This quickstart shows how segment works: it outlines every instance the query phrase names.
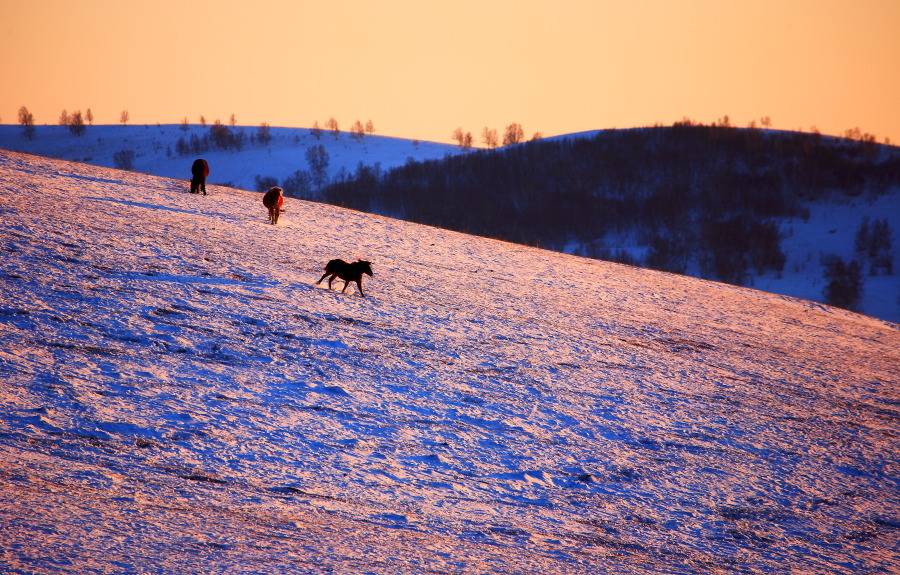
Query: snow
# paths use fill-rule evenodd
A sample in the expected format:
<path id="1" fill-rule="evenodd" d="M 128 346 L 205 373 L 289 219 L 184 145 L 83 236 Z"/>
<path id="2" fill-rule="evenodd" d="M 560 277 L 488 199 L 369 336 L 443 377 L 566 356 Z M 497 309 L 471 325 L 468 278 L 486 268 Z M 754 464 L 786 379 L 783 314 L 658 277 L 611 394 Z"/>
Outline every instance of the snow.
<path id="1" fill-rule="evenodd" d="M 896 324 L 795 298 L 536 249 L 288 198 L 278 226 L 269 225 L 258 193 L 208 185 L 211 196 L 189 195 L 183 181 L 0 151 L 0 378 L 0 571 L 8 573 L 543 573 L 897 573 L 900 547 L 900 332 Z M 374 276 L 362 279 L 367 296 L 315 284 L 329 258 L 372 260 Z"/>
<path id="2" fill-rule="evenodd" d="M 894 235 L 893 243 L 896 247 L 898 239 L 896 230 L 900 230 L 900 189 L 895 189 L 893 193 L 879 196 L 865 194 L 857 198 L 847 198 L 841 202 L 809 203 L 810 215 L 808 220 L 797 219 L 782 222 L 782 250 L 789 256 L 783 274 L 770 273 L 755 279 L 755 288 L 763 290 L 817 301 L 822 299 L 822 293 L 827 283 L 822 274 L 822 256 L 836 255 L 848 262 L 859 258 L 854 252 L 855 238 L 864 217 L 873 221 L 886 219 Z M 871 276 L 867 273 L 868 267 L 864 265 L 864 283 L 860 312 L 896 323 L 900 322 L 900 274 Z"/>
<path id="3" fill-rule="evenodd" d="M 333 178 L 343 171 L 353 173 L 360 164 L 388 170 L 411 161 L 435 160 L 464 152 L 457 146 L 367 134 L 360 142 L 344 131 L 337 139 L 327 131 L 317 140 L 308 129 L 272 127 L 273 140 L 267 145 L 249 142 L 240 150 L 212 150 L 201 154 L 211 165 L 210 182 L 248 190 L 255 189 L 255 177 L 273 177 L 282 183 L 297 170 L 309 170 L 305 154 L 311 146 L 323 146 L 329 157 L 328 177 Z M 895 237 L 900 229 L 900 188 L 895 187 L 890 193 L 876 198 L 869 194 L 839 202 L 809 203 L 811 217 L 806 221 L 798 219 L 781 221 L 783 235 L 782 248 L 788 260 L 782 273 L 771 272 L 750 278 L 749 286 L 769 292 L 818 301 L 824 301 L 823 255 L 837 254 L 848 262 L 857 257 L 853 250 L 855 235 L 864 216 L 874 220 L 887 219 Z M 208 127 L 192 125 L 185 132 L 180 125 L 158 125 L 107 125 L 86 127 L 86 135 L 75 137 L 66 126 L 36 126 L 34 140 L 24 139 L 20 125 L 0 125 L 0 149 L 8 150 L 114 168 L 113 154 L 121 150 L 135 151 L 134 171 L 181 180 L 187 188 L 194 155 L 180 157 L 175 151 L 178 138 L 202 137 L 210 132 Z M 858 312 L 900 324 L 900 273 L 889 276 L 866 277 Z M 643 258 L 646 246 L 634 246 L 635 234 L 631 232 L 627 238 L 616 238 L 613 233 L 603 242 L 613 251 L 623 249 L 638 258 Z M 588 138 L 598 134 L 596 130 L 549 138 Z M 238 127 L 249 137 L 257 132 L 257 126 Z M 700 277 L 700 269 L 690 269 L 689 274 Z M 578 244 L 564 250 L 576 254 Z"/>
<path id="4" fill-rule="evenodd" d="M 418 161 L 443 158 L 447 154 L 461 153 L 458 146 L 367 134 L 360 142 L 344 131 L 337 139 L 326 130 L 317 139 L 309 129 L 274 127 L 269 129 L 273 140 L 267 145 L 248 142 L 259 127 L 236 127 L 244 132 L 248 141 L 240 151 L 212 149 L 198 155 L 208 160 L 211 169 L 207 182 L 250 190 L 255 189 L 255 176 L 273 177 L 281 182 L 298 170 L 310 171 L 305 153 L 312 146 L 324 146 L 329 156 L 328 177 L 333 178 L 343 169 L 352 174 L 361 163 L 367 166 L 379 165 L 385 170 L 402 165 L 411 159 Z M 210 128 L 191 124 L 186 132 L 178 124 L 118 126 L 114 125 L 88 126 L 84 136 L 76 137 L 64 126 L 36 126 L 34 140 L 24 139 L 20 126 L 0 125 L 0 148 L 9 150 L 115 168 L 114 154 L 122 150 L 133 150 L 135 154 L 133 171 L 176 179 L 191 180 L 190 166 L 197 155 L 180 156 L 175 152 L 178 139 L 189 141 L 192 135 L 200 138 L 209 134 Z"/>

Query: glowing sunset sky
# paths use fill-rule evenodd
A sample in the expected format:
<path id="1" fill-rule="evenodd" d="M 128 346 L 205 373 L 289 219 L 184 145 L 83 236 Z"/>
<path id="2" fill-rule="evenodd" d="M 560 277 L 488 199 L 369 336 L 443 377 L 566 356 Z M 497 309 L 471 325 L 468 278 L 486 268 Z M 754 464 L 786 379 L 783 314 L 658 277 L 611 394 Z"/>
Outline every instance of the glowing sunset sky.
<path id="1" fill-rule="evenodd" d="M 117 123 L 122 110 L 128 109 L 132 124 L 222 119 L 226 124 L 233 112 L 239 124 L 306 127 L 334 116 L 345 131 L 357 120 L 372 120 L 378 134 L 447 142 L 457 126 L 473 133 L 477 143 L 485 126 L 502 131 L 511 121 L 521 123 L 528 138 L 536 131 L 546 136 L 603 128 L 669 124 L 686 116 L 706 124 L 727 115 L 736 126 L 770 115 L 774 128 L 810 130 L 813 125 L 824 133 L 839 134 L 852 127 L 900 142 L 900 0 L 558 0 L 554 1 L 496 0 L 213 1 L 5 0 L 0 4 L 0 121 L 16 124 L 18 108 L 27 105 L 38 125 L 57 123 L 61 110 L 92 110 L 96 123 Z"/>

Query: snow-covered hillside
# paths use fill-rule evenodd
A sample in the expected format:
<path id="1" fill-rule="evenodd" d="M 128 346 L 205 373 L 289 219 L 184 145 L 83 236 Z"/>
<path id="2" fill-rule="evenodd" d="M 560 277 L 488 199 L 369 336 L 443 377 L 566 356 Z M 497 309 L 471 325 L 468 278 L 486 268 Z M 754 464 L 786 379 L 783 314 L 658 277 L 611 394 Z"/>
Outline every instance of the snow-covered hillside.
<path id="1" fill-rule="evenodd" d="M 290 199 L 279 226 L 268 225 L 259 194 L 213 186 L 209 197 L 189 195 L 181 181 L 0 151 L 0 561 L 3 573 L 342 573 L 347 574 L 506 573 L 897 573 L 900 548 L 900 329 L 894 324 L 788 297 L 529 248 Z M 371 259 L 375 275 L 362 280 L 367 297 L 316 284 L 326 260 Z"/>
<path id="2" fill-rule="evenodd" d="M 267 144 L 246 142 L 241 151 L 213 149 L 200 153 L 210 164 L 209 182 L 253 191 L 256 176 L 277 178 L 281 182 L 297 170 L 309 170 L 306 152 L 312 146 L 322 145 L 328 153 L 328 175 L 333 179 L 342 169 L 352 173 L 359 165 L 374 166 L 378 164 L 385 170 L 403 164 L 411 159 L 419 161 L 442 158 L 460 151 L 458 146 L 373 135 L 365 135 L 360 142 L 344 131 L 337 139 L 326 131 L 317 139 L 308 129 L 272 127 L 270 131 L 273 140 Z M 114 154 L 122 150 L 131 150 L 135 153 L 133 171 L 187 181 L 191 178 L 190 166 L 196 155 L 180 156 L 177 152 L 177 141 L 182 138 L 189 140 L 192 135 L 202 138 L 210 132 L 210 128 L 192 124 L 186 132 L 178 125 L 134 125 L 128 126 L 106 125 L 88 127 L 84 136 L 76 137 L 64 126 L 36 126 L 33 140 L 23 138 L 20 126 L 0 125 L 0 149 L 15 151 L 107 167 L 115 167 Z M 242 127 L 248 138 L 257 131 L 257 127 Z"/>
<path id="3" fill-rule="evenodd" d="M 305 155 L 310 146 L 324 146 L 329 158 L 328 178 L 355 172 L 360 164 L 385 170 L 402 165 L 411 160 L 424 161 L 461 153 L 459 146 L 367 135 L 359 143 L 346 132 L 336 139 L 326 132 L 319 140 L 309 130 L 296 128 L 271 128 L 273 139 L 269 144 L 246 143 L 242 150 L 211 150 L 201 154 L 211 165 L 210 182 L 250 190 L 255 189 L 255 177 L 271 177 L 282 183 L 297 170 L 310 170 Z M 823 256 L 836 255 L 848 262 L 855 258 L 854 239 L 863 218 L 888 220 L 891 230 L 900 230 L 900 188 L 884 195 L 863 194 L 836 203 L 825 201 L 810 204 L 810 218 L 781 221 L 782 245 L 787 261 L 783 272 L 768 272 L 750 278 L 750 285 L 764 291 L 824 302 Z M 0 125 L 0 148 L 107 167 L 115 167 L 113 155 L 122 149 L 135 151 L 134 171 L 181 180 L 186 188 L 190 177 L 190 165 L 196 155 L 181 156 L 176 153 L 176 143 L 180 138 L 201 137 L 210 133 L 209 127 L 190 126 L 186 133 L 179 125 L 90 126 L 83 137 L 75 137 L 65 126 L 37 126 L 34 140 L 24 139 L 20 126 Z M 865 276 L 859 310 L 867 315 L 900 323 L 900 274 Z M 625 250 L 638 259 L 645 257 L 646 245 L 635 247 L 633 237 L 616 238 L 614 234 L 601 241 L 610 251 Z M 594 131 L 553 138 L 590 138 L 599 132 Z M 240 127 L 249 138 L 258 128 Z M 572 245 L 566 251 L 579 254 L 581 246 Z M 688 273 L 698 278 L 702 273 L 693 267 Z"/>

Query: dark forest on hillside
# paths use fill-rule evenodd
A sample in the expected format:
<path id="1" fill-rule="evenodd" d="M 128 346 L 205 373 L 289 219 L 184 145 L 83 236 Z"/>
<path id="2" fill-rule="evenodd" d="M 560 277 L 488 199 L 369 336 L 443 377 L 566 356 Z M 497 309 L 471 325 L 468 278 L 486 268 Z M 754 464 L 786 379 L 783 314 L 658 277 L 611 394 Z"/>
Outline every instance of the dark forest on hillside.
<path id="1" fill-rule="evenodd" d="M 584 254 L 683 274 L 689 261 L 696 261 L 705 277 L 741 284 L 750 271 L 782 270 L 784 262 L 777 219 L 804 217 L 806 202 L 838 195 L 882 194 L 900 183 L 900 156 L 895 149 L 870 142 L 826 137 L 814 134 L 686 124 L 669 127 L 603 131 L 592 137 L 539 140 L 491 151 L 474 151 L 437 161 L 415 162 L 384 172 L 361 164 L 355 172 L 336 179 L 320 191 L 319 201 L 468 233 L 553 249 L 578 244 Z M 639 262 L 625 252 L 612 253 L 597 247 L 608 233 L 631 234 L 646 248 L 646 257 Z"/>

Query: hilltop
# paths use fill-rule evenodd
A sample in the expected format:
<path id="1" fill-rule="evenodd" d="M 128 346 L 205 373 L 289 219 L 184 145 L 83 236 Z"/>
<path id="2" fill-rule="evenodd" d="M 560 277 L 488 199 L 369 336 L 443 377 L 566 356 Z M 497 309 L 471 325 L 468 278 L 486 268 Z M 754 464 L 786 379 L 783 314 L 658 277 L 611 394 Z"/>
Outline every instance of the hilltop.
<path id="1" fill-rule="evenodd" d="M 892 573 L 899 531 L 900 332 L 893 324 L 803 300 L 487 239 L 290 198 L 279 226 L 269 226 L 257 193 L 213 186 L 209 197 L 189 195 L 181 181 L 0 151 L 0 378 L 0 570 L 10 573 L 496 573 L 582 574 L 587 573 Z M 363 279 L 368 297 L 315 285 L 328 258 L 371 259 L 376 275 Z"/>
<path id="2" fill-rule="evenodd" d="M 187 181 L 191 178 L 190 165 L 197 156 L 207 159 L 211 167 L 209 183 L 254 191 L 256 176 L 273 178 L 280 182 L 297 170 L 309 170 L 305 154 L 310 147 L 322 145 L 330 158 L 326 176 L 330 178 L 353 173 L 360 164 L 388 169 L 413 160 L 420 161 L 441 158 L 448 154 L 460 153 L 458 147 L 440 143 L 423 142 L 377 135 L 366 135 L 358 141 L 345 131 L 336 138 L 325 130 L 318 138 L 310 129 L 273 127 L 269 129 L 270 140 L 266 143 L 255 140 L 259 127 L 239 126 L 232 131 L 244 133 L 243 144 L 239 147 L 232 142 L 226 150 L 209 140 L 211 126 L 188 125 L 186 130 L 179 124 L 147 125 L 101 125 L 87 127 L 84 136 L 74 136 L 66 126 L 36 126 L 34 139 L 23 138 L 20 126 L 0 125 L 0 148 L 53 158 L 107 167 L 117 167 L 114 155 L 118 152 L 131 150 L 134 154 L 132 171 Z M 178 140 L 183 140 L 188 149 L 179 154 Z M 190 150 L 192 138 L 196 139 L 198 150 Z"/>

